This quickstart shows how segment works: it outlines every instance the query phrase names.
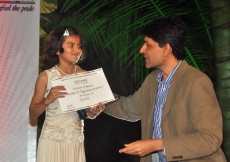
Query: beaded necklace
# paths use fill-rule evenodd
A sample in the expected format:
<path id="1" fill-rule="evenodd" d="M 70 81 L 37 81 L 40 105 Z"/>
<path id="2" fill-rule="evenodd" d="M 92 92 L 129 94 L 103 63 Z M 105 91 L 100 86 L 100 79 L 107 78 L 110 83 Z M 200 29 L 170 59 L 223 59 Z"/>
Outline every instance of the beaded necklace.
<path id="1" fill-rule="evenodd" d="M 76 69 L 77 69 L 75 64 L 74 67 L 75 69 L 73 74 L 68 74 L 64 72 L 60 69 L 59 69 L 57 65 L 55 65 L 55 68 L 60 72 L 66 75 L 72 75 L 76 73 Z"/>

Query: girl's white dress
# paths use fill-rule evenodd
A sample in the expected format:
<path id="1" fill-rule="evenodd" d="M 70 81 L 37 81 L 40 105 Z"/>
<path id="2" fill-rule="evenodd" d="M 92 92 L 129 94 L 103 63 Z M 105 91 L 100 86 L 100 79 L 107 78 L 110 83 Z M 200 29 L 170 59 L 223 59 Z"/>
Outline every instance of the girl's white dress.
<path id="1" fill-rule="evenodd" d="M 58 100 L 56 100 L 48 106 L 46 110 L 46 115 L 39 141 L 37 153 L 37 162 L 85 162 L 84 140 L 84 136 L 83 131 L 84 125 L 83 120 L 79 119 L 77 112 L 66 113 L 62 113 Z M 47 90 L 45 96 L 45 98 L 49 91 L 52 86 L 50 80 L 57 77 L 60 77 L 61 75 L 57 69 L 54 67 L 45 71 L 48 76 L 48 81 Z M 83 72 L 84 70 L 77 66 L 77 72 Z"/>

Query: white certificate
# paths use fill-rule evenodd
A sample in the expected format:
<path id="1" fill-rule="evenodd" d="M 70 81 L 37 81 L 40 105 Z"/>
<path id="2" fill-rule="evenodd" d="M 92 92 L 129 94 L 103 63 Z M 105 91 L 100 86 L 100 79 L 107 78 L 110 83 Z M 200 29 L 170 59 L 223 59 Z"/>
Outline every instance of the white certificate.
<path id="1" fill-rule="evenodd" d="M 52 86 L 56 86 L 61 85 L 65 86 L 67 94 L 64 98 L 58 98 L 59 102 L 60 105 L 63 113 L 70 112 L 95 106 L 100 102 L 106 103 L 115 100 L 109 85 L 107 81 L 103 71 L 102 68 L 101 68 L 90 71 L 83 72 L 81 73 L 77 73 L 72 75 L 59 78 L 58 78 L 51 80 Z"/>

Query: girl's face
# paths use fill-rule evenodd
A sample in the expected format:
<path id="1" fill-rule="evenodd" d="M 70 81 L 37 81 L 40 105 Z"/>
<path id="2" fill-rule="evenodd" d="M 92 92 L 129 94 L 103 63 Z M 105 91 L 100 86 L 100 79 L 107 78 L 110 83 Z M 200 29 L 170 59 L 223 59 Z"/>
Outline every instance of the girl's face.
<path id="1" fill-rule="evenodd" d="M 70 35 L 69 37 L 68 35 L 65 41 L 62 45 L 62 47 L 64 50 L 64 52 L 60 54 L 59 55 L 59 61 L 63 61 L 71 63 L 75 63 L 79 58 L 82 53 L 82 49 L 81 40 L 79 36 L 72 35 L 72 36 Z"/>

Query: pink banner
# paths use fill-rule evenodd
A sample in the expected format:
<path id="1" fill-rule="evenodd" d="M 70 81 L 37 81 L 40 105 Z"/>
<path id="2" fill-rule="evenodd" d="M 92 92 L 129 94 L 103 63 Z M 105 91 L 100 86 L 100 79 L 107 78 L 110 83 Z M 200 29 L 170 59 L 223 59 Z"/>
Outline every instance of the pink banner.
<path id="1" fill-rule="evenodd" d="M 35 162 L 36 148 L 36 126 L 31 126 L 28 115 L 28 108 L 33 93 L 34 85 L 38 75 L 39 53 L 39 29 L 40 1 L 27 0 L 17 1 L 4 1 L 0 0 L 0 92 L 0 132 L 1 136 L 0 141 L 0 161 L 7 162 L 7 161 L 24 162 L 28 161 Z"/>

